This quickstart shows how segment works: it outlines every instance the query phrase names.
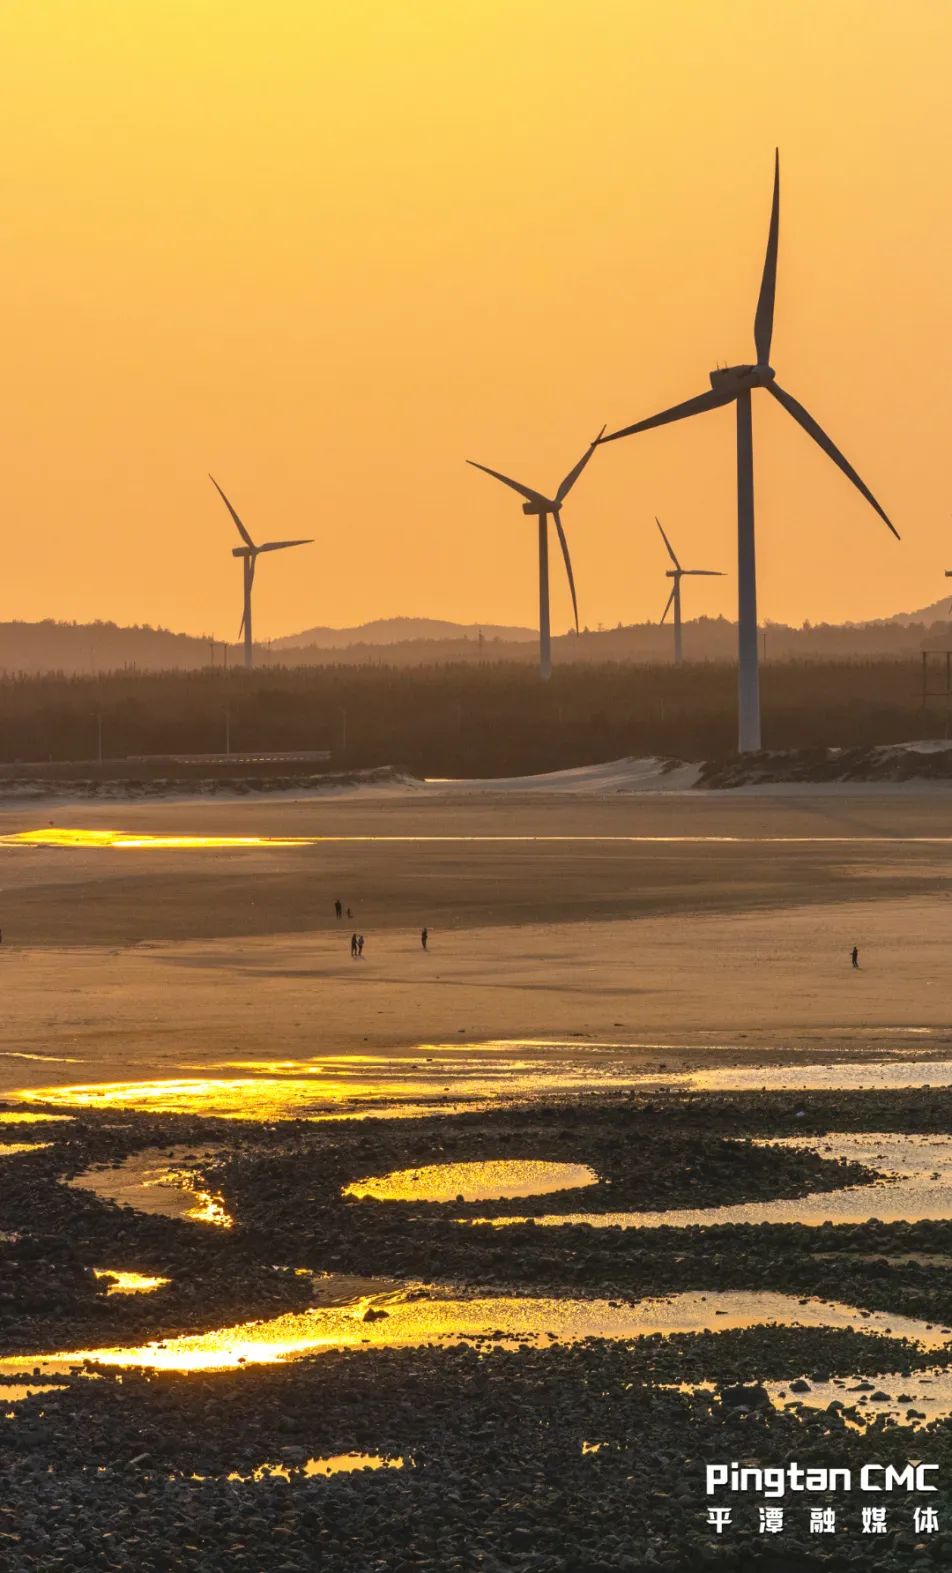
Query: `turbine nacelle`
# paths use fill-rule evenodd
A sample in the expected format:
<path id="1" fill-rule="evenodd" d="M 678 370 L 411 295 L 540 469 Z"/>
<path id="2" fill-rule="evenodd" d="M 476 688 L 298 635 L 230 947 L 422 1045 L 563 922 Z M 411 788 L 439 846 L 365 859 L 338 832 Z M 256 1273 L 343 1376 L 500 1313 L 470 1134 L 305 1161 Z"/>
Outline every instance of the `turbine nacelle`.
<path id="1" fill-rule="evenodd" d="M 524 514 L 530 516 L 539 516 L 556 512 L 559 504 L 539 497 L 538 500 L 523 502 L 522 509 Z"/>
<path id="2" fill-rule="evenodd" d="M 727 399 L 754 388 L 768 386 L 775 378 L 775 373 L 772 367 L 766 365 L 741 365 L 732 367 L 718 368 L 708 374 L 713 391 Z"/>
<path id="3" fill-rule="evenodd" d="M 243 548 L 233 548 L 232 553 L 233 557 L 240 558 L 250 558 L 254 556 L 256 552 L 256 548 L 241 547 Z"/>

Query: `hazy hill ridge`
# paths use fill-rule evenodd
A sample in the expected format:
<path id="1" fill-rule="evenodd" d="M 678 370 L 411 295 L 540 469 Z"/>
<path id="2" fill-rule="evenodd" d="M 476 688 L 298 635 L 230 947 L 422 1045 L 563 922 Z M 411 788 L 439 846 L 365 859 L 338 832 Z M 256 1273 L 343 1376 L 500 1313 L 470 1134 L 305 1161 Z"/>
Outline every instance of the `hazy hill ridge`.
<path id="1" fill-rule="evenodd" d="M 461 625 L 439 619 L 408 618 L 383 619 L 354 628 L 308 630 L 255 647 L 257 665 L 386 665 L 400 667 L 452 663 L 535 662 L 537 637 L 532 630 L 502 625 Z M 126 627 L 109 622 L 82 624 L 46 620 L 34 623 L 15 621 L 0 623 L 0 675 L 59 672 L 68 676 L 135 668 L 143 671 L 192 670 L 223 665 L 225 654 L 222 642 L 145 625 Z M 942 615 L 935 620 L 933 607 L 866 624 L 805 624 L 798 628 L 769 622 L 760 631 L 766 662 L 795 659 L 908 658 L 926 648 L 943 649 L 952 643 L 952 627 L 946 600 L 936 603 Z M 643 623 L 560 635 L 552 641 L 558 662 L 671 662 L 673 641 L 670 627 Z M 733 662 L 736 658 L 736 624 L 725 618 L 700 618 L 684 624 L 685 656 L 690 661 Z M 240 665 L 241 653 L 236 645 L 228 646 L 228 666 Z"/>

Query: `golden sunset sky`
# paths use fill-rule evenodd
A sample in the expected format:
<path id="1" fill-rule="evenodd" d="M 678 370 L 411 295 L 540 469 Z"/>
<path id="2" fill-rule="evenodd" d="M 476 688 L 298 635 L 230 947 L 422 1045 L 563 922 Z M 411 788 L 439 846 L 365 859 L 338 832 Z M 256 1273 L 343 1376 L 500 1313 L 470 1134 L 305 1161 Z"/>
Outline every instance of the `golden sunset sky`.
<path id="1" fill-rule="evenodd" d="M 551 489 L 603 423 L 623 425 L 705 389 L 712 365 L 753 359 L 752 326 L 766 236 L 774 144 L 781 146 L 781 242 L 773 360 L 782 381 L 827 428 L 895 520 L 901 544 L 768 395 L 754 396 L 761 617 L 794 621 L 879 616 L 936 599 L 952 557 L 949 261 L 952 248 L 952 4 L 944 0 L 4 0 L 0 13 L 2 413 L 0 617 L 141 620 L 235 638 L 241 609 L 232 527 L 206 476 L 212 470 L 260 539 L 313 534 L 316 545 L 262 562 L 256 587 L 256 635 L 403 613 L 535 624 L 535 537 L 516 497 L 463 463 L 468 456 Z M 653 516 L 660 514 L 687 565 L 728 569 L 728 578 L 685 586 L 685 612 L 735 613 L 734 412 L 729 408 L 601 450 L 565 509 L 585 624 L 658 617 L 668 588 Z M 554 626 L 567 627 L 570 601 L 554 562 Z"/>

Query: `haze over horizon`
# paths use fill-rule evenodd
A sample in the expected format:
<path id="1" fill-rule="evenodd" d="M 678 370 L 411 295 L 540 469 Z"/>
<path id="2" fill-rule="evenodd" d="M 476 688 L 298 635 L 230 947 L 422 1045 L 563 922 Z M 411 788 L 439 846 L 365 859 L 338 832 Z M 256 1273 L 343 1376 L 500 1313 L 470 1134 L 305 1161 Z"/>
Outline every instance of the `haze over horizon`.
<path id="1" fill-rule="evenodd" d="M 752 358 L 752 324 L 766 235 L 774 143 L 781 147 L 782 210 L 774 357 L 784 384 L 821 420 L 903 532 L 898 546 L 803 433 L 762 400 L 755 411 L 760 616 L 779 621 L 858 621 L 921 606 L 942 595 L 949 523 L 944 462 L 950 317 L 943 266 L 952 232 L 947 184 L 934 178 L 952 150 L 946 106 L 952 11 L 928 0 L 895 7 L 866 0 L 640 4 L 606 0 L 596 19 L 575 0 L 479 0 L 467 7 L 366 0 L 332 11 L 295 0 L 267 9 L 254 0 L 39 1 L 0 14 L 8 175 L 0 275 L 4 291 L 5 569 L 0 618 L 139 621 L 236 640 L 241 607 L 233 528 L 206 476 L 217 474 L 255 537 L 313 534 L 315 545 L 263 564 L 256 587 L 256 636 L 263 640 L 316 625 L 350 626 L 416 608 L 449 620 L 535 626 L 535 531 L 510 497 L 464 467 L 471 457 L 544 487 L 554 484 L 604 421 L 614 428 L 705 389 L 711 366 Z M 689 615 L 737 616 L 732 412 L 718 411 L 599 452 L 565 507 L 584 624 L 657 620 L 668 590 L 653 516 L 659 513 L 683 561 L 727 571 L 692 594 Z M 553 574 L 553 626 L 569 626 L 569 595 Z"/>

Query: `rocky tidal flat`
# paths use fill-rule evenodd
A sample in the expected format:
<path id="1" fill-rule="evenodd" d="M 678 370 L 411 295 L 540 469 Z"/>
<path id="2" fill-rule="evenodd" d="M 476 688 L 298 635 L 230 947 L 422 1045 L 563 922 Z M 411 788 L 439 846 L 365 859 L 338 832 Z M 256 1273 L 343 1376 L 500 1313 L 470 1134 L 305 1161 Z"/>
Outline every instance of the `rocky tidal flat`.
<path id="1" fill-rule="evenodd" d="M 704 1464 L 725 1458 L 842 1466 L 924 1459 L 952 1469 L 952 1425 L 939 1398 L 925 1414 L 908 1395 L 942 1389 L 952 1354 L 952 1220 L 876 1221 L 877 1202 L 893 1182 L 873 1167 L 824 1156 L 824 1138 L 837 1131 L 942 1136 L 952 1128 L 952 1089 L 596 1094 L 473 1113 L 344 1121 L 246 1121 L 89 1108 L 43 1130 L 43 1145 L 0 1159 L 0 1567 L 21 1570 L 221 1568 L 403 1573 L 411 1568 L 576 1573 L 645 1568 L 917 1567 L 952 1564 L 952 1497 L 940 1483 L 937 1533 L 912 1533 L 912 1497 L 890 1498 L 890 1531 L 872 1540 L 859 1532 L 860 1498 L 820 1494 L 809 1505 L 837 1505 L 843 1533 L 818 1538 L 798 1505 L 776 1544 L 758 1532 L 755 1495 L 735 1505 L 732 1533 L 717 1538 L 707 1522 Z M 44 1371 L 42 1355 L 163 1346 L 219 1328 L 296 1324 L 324 1305 L 349 1338 L 305 1352 L 282 1345 L 219 1369 L 71 1364 Z M 533 1217 L 683 1210 L 810 1198 L 850 1186 L 870 1194 L 866 1222 L 540 1228 Z M 113 1173 L 146 1153 L 151 1177 L 162 1156 L 196 1188 L 219 1199 L 233 1226 L 138 1207 L 132 1184 L 118 1203 L 76 1179 Z M 679 1295 L 702 1307 L 696 1331 L 624 1333 L 623 1320 Z M 426 1320 L 428 1297 L 479 1307 L 479 1328 L 447 1335 Z M 726 1308 L 768 1290 L 787 1308 L 774 1322 L 743 1326 Z M 479 1163 L 502 1194 L 447 1195 Z M 392 1200 L 352 1194 L 368 1177 L 400 1175 Z M 315 1461 L 360 1454 L 398 1467 L 321 1469 Z M 501 1230 L 492 1221 L 512 1211 L 510 1172 L 521 1177 L 518 1208 L 527 1221 Z M 412 1175 L 444 1169 L 449 1185 L 417 1198 Z M 527 1309 L 523 1331 L 506 1333 L 505 1304 Z M 417 1303 L 420 1341 L 394 1342 Z M 549 1305 L 551 1326 L 532 1321 L 528 1308 Z M 569 1337 L 568 1307 L 589 1307 Z M 115 1293 L 118 1274 L 148 1291 Z M 524 1186 L 533 1173 L 548 1179 L 535 1197 Z M 873 1401 L 887 1372 L 889 1404 Z"/>

